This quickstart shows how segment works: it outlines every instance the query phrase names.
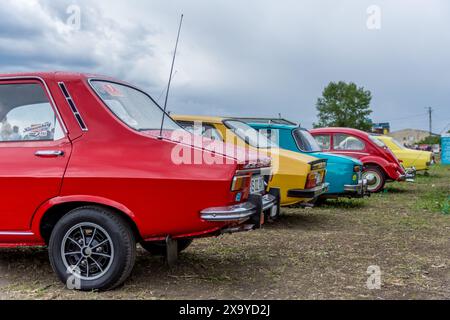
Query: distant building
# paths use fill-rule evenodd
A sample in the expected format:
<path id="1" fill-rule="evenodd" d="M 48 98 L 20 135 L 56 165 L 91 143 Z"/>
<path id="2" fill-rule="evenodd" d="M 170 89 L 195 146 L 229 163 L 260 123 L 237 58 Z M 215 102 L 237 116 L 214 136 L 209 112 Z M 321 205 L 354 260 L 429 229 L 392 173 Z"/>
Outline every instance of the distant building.
<path id="1" fill-rule="evenodd" d="M 415 129 L 404 129 L 402 130 L 394 131 L 389 133 L 388 135 L 394 138 L 398 141 L 405 145 L 407 145 L 411 146 L 416 144 L 430 135 L 428 131 Z M 436 136 L 438 135 L 434 134 L 432 135 Z"/>
<path id="2" fill-rule="evenodd" d="M 375 133 L 382 134 L 384 135 L 389 134 L 390 130 L 390 123 L 386 122 L 384 123 L 373 123 L 372 126 L 372 132 Z"/>

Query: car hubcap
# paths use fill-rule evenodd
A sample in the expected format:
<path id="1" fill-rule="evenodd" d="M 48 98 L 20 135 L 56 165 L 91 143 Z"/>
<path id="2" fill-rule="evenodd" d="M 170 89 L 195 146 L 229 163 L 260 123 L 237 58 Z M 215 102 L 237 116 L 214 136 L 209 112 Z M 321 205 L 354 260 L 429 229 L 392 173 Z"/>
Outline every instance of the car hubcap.
<path id="1" fill-rule="evenodd" d="M 110 269 L 114 256 L 114 247 L 111 239 L 108 233 L 101 227 L 93 223 L 80 223 L 69 230 L 65 235 L 62 241 L 61 252 L 61 257 L 68 272 L 84 280 L 94 280 L 103 276 Z"/>
<path id="2" fill-rule="evenodd" d="M 379 186 L 381 182 L 381 177 L 375 172 L 369 171 L 363 173 L 363 179 L 365 179 L 367 180 L 368 190 L 371 191 L 376 190 Z"/>

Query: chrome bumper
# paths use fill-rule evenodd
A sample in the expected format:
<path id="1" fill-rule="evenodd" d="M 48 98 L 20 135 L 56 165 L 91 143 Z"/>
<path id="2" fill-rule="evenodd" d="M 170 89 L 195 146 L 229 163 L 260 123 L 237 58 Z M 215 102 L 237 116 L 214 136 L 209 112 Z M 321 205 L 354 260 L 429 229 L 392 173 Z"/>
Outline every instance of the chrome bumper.
<path id="1" fill-rule="evenodd" d="M 277 203 L 277 198 L 271 194 L 267 194 L 262 197 L 262 203 L 260 206 L 250 201 L 242 203 L 236 205 L 221 207 L 213 207 L 202 210 L 200 214 L 202 219 L 207 221 L 218 222 L 223 222 L 244 221 L 248 219 L 254 215 L 260 215 L 260 212 L 258 212 L 258 207 L 262 208 L 263 211 L 267 210 L 278 204 Z"/>
<path id="2" fill-rule="evenodd" d="M 314 188 L 310 189 L 296 189 L 288 190 L 288 197 L 298 198 L 311 199 L 318 197 L 328 191 L 329 183 L 323 183 L 323 184 Z"/>
<path id="3" fill-rule="evenodd" d="M 406 169 L 405 170 L 405 174 L 400 176 L 399 180 L 402 181 L 410 182 L 414 182 L 415 180 L 416 174 L 416 170 L 413 166 L 412 168 Z"/>
<path id="4" fill-rule="evenodd" d="M 362 179 L 358 181 L 358 184 L 352 185 L 344 185 L 344 191 L 348 193 L 355 193 L 361 196 L 368 194 L 368 182 L 366 179 Z"/>
<path id="5" fill-rule="evenodd" d="M 263 211 L 270 209 L 273 207 L 278 205 L 277 200 L 278 200 L 274 195 L 270 194 L 267 194 L 263 196 L 263 206 L 262 204 Z"/>

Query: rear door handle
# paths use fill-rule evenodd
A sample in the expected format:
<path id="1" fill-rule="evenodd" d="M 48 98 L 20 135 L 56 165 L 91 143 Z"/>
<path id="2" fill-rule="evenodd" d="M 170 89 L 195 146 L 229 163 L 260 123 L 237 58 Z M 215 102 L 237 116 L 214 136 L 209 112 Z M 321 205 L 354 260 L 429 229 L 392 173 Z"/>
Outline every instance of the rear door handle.
<path id="1" fill-rule="evenodd" d="M 35 152 L 35 156 L 39 157 L 48 158 L 63 156 L 64 155 L 64 151 L 58 150 L 41 150 Z"/>

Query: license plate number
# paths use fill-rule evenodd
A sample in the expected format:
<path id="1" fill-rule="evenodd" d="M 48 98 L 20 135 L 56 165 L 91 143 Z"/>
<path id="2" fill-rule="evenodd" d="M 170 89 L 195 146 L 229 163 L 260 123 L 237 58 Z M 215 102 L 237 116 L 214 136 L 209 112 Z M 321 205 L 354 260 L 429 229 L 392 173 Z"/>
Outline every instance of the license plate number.
<path id="1" fill-rule="evenodd" d="M 264 177 L 262 176 L 253 176 L 251 180 L 251 184 L 250 193 L 254 194 L 255 193 L 260 193 L 264 191 L 265 189 Z"/>

